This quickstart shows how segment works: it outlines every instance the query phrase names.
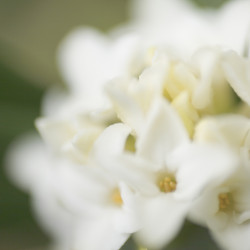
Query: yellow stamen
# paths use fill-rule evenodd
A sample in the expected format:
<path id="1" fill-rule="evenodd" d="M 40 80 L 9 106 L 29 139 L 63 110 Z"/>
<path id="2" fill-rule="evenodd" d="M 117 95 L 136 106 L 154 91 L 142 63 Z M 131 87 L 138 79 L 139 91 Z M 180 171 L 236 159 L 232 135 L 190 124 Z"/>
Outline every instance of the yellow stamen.
<path id="1" fill-rule="evenodd" d="M 162 192 L 166 193 L 171 192 L 176 190 L 176 181 L 175 179 L 168 176 L 165 176 L 164 178 L 159 181 L 159 187 L 161 191 Z"/>
<path id="2" fill-rule="evenodd" d="M 232 194 L 228 192 L 226 193 L 221 193 L 218 195 L 219 203 L 219 211 L 222 212 L 229 212 L 233 210 L 233 203 Z"/>

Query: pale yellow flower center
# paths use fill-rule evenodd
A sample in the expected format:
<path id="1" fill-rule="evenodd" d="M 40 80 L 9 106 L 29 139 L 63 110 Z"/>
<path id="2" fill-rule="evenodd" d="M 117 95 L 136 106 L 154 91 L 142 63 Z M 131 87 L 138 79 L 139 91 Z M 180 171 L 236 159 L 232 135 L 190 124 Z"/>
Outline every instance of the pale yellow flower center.
<path id="1" fill-rule="evenodd" d="M 112 194 L 111 198 L 113 203 L 116 205 L 120 206 L 124 203 L 123 202 L 120 191 L 118 190 L 120 189 L 115 189 L 112 193 Z"/>
<path id="2" fill-rule="evenodd" d="M 176 182 L 175 178 L 168 176 L 163 177 L 165 178 L 160 179 L 159 183 L 159 187 L 161 192 L 168 193 L 174 191 L 175 191 L 176 187 Z"/>

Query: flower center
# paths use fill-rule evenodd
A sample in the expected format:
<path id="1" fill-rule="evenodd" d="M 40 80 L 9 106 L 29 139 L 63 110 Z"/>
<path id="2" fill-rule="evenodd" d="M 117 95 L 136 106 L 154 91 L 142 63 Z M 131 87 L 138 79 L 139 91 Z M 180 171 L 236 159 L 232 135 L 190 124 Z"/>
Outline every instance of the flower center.
<path id="1" fill-rule="evenodd" d="M 176 190 L 176 181 L 174 177 L 166 176 L 164 178 L 160 179 L 159 183 L 159 187 L 161 192 L 168 193 Z"/>
<path id="2" fill-rule="evenodd" d="M 218 195 L 219 203 L 219 211 L 222 212 L 229 212 L 233 210 L 233 201 L 232 194 L 228 192 L 226 193 L 221 193 Z"/>
<path id="3" fill-rule="evenodd" d="M 123 202 L 120 191 L 118 190 L 120 189 L 115 189 L 112 193 L 112 198 L 111 196 L 112 202 L 116 205 L 120 206 L 124 203 Z"/>

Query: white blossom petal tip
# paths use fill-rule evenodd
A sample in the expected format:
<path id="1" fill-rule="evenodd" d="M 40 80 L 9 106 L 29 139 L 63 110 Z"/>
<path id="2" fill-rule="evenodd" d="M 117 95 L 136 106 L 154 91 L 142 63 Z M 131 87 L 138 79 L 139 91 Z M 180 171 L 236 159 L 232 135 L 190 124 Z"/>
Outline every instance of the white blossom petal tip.
<path id="1" fill-rule="evenodd" d="M 104 130 L 96 141 L 93 148 L 93 154 L 96 159 L 102 159 L 110 156 L 119 154 L 123 152 L 127 138 L 131 131 L 131 129 L 127 126 L 121 123 L 119 123 L 111 125 Z"/>
<path id="2" fill-rule="evenodd" d="M 141 136 L 138 140 L 137 145 L 138 151 L 138 155 L 157 163 L 162 164 L 165 160 L 166 155 L 182 144 L 185 144 L 189 142 L 188 134 L 182 122 L 176 112 L 166 100 L 159 98 L 153 104 L 148 117 L 148 121 L 141 133 Z"/>

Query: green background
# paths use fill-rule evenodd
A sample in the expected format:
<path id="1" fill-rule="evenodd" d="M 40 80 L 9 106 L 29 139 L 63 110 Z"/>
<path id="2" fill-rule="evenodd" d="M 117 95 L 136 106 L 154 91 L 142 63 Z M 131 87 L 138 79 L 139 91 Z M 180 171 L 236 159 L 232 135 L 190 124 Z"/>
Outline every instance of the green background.
<path id="1" fill-rule="evenodd" d="M 93 26 L 105 31 L 125 21 L 128 17 L 127 11 L 128 1 L 124 0 L 75 0 L 71 1 L 65 0 L 0 0 L 0 162 L 1 166 L 0 171 L 0 250 L 32 250 L 39 249 L 48 244 L 49 238 L 39 228 L 33 218 L 29 203 L 29 196 L 16 189 L 8 180 L 5 174 L 4 157 L 7 147 L 12 140 L 23 133 L 34 130 L 33 121 L 39 114 L 40 101 L 46 88 L 54 84 L 63 84 L 56 63 L 56 53 L 58 44 L 70 30 L 80 25 Z M 167 249 L 175 250 L 218 249 L 214 244 L 205 229 L 196 226 L 187 222 L 177 239 L 173 241 Z M 216 7 L 226 1 L 220 0 L 197 0 L 196 4 L 202 7 Z M 129 241 L 123 248 L 128 250 L 134 248 L 133 242 Z"/>

